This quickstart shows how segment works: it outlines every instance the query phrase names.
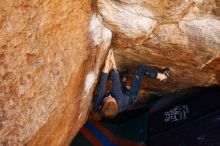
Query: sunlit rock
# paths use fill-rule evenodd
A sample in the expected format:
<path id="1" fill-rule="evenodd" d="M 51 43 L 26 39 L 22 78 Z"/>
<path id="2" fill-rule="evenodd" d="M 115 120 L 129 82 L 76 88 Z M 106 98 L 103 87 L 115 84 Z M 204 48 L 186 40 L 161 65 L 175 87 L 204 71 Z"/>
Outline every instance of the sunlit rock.
<path id="1" fill-rule="evenodd" d="M 52 145 L 68 145 L 86 120 L 93 96 L 94 89 L 103 63 L 109 48 L 114 50 L 118 68 L 122 70 L 129 68 L 134 72 L 137 65 L 144 64 L 161 69 L 168 66 L 171 70 L 171 76 L 166 84 L 149 78 L 144 78 L 141 87 L 145 90 L 159 93 L 164 92 L 171 92 L 182 89 L 197 86 L 220 85 L 220 0 L 110 0 L 99 0 L 91 2 L 87 0 L 63 0 L 29 1 L 25 0 L 13 1 L 2 0 L 0 4 L 0 124 L 0 145 Z M 132 79 L 129 78 L 129 85 Z"/>
<path id="2" fill-rule="evenodd" d="M 153 15 L 153 12 L 146 8 L 142 6 L 138 5 L 131 5 L 120 3 L 116 1 L 106 0 L 98 0 L 97 3 L 99 11 L 104 20 L 105 25 L 110 29 L 117 32 L 122 33 L 122 34 L 131 38 L 135 38 L 144 36 L 147 37 L 154 29 L 157 23 L 158 22 L 150 17 Z"/>
<path id="3" fill-rule="evenodd" d="M 205 86 L 219 84 L 219 66 L 213 67 L 219 62 L 220 54 L 220 34 L 219 30 L 220 22 L 215 12 L 219 10 L 219 5 L 218 1 L 208 0 L 210 1 L 202 1 L 198 0 L 192 1 L 187 0 L 167 1 L 158 0 L 154 1 L 142 0 L 144 1 L 120 0 L 120 7 L 127 11 L 131 11 L 131 6 L 138 5 L 150 10 L 153 15 L 151 15 L 158 23 L 152 32 L 147 36 L 135 38 L 123 35 L 122 36 L 120 30 L 113 29 L 115 35 L 113 39 L 111 47 L 115 49 L 117 61 L 121 69 L 132 68 L 140 64 L 146 64 L 161 69 L 164 67 L 170 67 L 172 75 L 167 84 L 161 84 L 160 82 L 145 78 L 144 79 L 142 87 L 147 90 L 152 91 L 173 91 L 194 86 Z M 106 22 L 105 26 L 109 26 L 108 22 Z M 124 7 L 129 4 L 130 6 Z M 210 66 L 214 68 L 211 69 Z M 110 25 L 112 25 L 111 21 Z"/>
<path id="4" fill-rule="evenodd" d="M 98 42 L 94 42 L 93 32 L 99 30 L 100 26 L 94 26 L 97 28 L 91 28 L 91 5 L 90 1 L 86 0 L 38 1 L 29 1 L 22 0 L 18 1 L 1 1 L 0 4 L 0 68 L 0 145 L 8 146 L 9 145 L 36 145 L 38 146 L 49 145 L 53 146 L 58 145 L 68 145 L 77 132 L 85 122 L 92 98 L 93 90 L 96 83 L 99 70 L 111 41 L 111 31 L 104 27 L 100 28 L 103 30 L 96 32 Z"/>

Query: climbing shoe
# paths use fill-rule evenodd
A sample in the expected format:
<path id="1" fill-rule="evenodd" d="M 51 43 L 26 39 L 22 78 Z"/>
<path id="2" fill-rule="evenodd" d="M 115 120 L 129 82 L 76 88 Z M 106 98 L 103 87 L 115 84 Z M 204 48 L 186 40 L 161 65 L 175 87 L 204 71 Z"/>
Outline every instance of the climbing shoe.
<path id="1" fill-rule="evenodd" d="M 170 75 L 170 70 L 167 66 L 166 69 L 165 67 L 161 73 L 165 75 L 167 77 L 164 79 L 159 81 L 164 82 L 166 82 L 168 79 Z"/>

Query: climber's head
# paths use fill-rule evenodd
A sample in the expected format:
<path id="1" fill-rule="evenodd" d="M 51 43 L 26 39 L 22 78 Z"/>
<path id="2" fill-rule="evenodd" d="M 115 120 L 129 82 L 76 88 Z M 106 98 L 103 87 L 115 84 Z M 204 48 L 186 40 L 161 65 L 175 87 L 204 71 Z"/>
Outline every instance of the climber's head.
<path id="1" fill-rule="evenodd" d="M 115 117 L 118 113 L 119 111 L 117 102 L 114 97 L 113 97 L 110 95 L 104 99 L 103 102 L 103 103 L 101 111 L 104 117 L 107 118 L 111 119 Z"/>

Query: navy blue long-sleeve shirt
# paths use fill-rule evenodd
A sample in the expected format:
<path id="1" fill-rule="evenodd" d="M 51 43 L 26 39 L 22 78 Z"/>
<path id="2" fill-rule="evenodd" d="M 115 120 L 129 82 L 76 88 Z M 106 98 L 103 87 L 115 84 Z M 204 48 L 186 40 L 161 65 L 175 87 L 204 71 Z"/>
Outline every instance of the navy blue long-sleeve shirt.
<path id="1" fill-rule="evenodd" d="M 113 69 L 111 73 L 112 86 L 112 90 L 110 94 L 116 99 L 119 108 L 119 112 L 120 112 L 124 111 L 127 107 L 129 103 L 129 97 L 124 93 L 123 93 L 122 89 L 122 85 L 120 80 L 119 73 L 117 69 Z M 106 87 L 108 75 L 108 73 L 104 73 L 102 72 L 100 76 L 99 82 L 98 83 L 95 95 L 94 106 L 95 110 L 99 110 L 100 107 L 105 97 L 107 97 L 106 92 Z"/>

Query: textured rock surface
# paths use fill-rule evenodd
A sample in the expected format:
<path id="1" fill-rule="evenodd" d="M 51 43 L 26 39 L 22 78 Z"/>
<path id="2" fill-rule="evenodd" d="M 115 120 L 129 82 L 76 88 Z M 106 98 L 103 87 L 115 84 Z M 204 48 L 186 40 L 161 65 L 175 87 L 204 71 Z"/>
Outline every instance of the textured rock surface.
<path id="1" fill-rule="evenodd" d="M 207 86 L 220 83 L 220 0 L 111 0 L 99 0 L 95 1 L 81 0 L 21 0 L 17 1 L 3 0 L 0 4 L 0 145 L 67 145 L 85 121 L 92 97 L 92 92 L 94 88 L 100 67 L 110 44 L 115 49 L 117 64 L 122 70 L 127 67 L 133 68 L 139 64 L 146 64 L 160 68 L 164 66 L 170 67 L 172 72 L 171 78 L 167 84 L 162 84 L 152 79 L 144 79 L 143 89 L 154 91 L 172 91 L 194 86 Z"/>
<path id="2" fill-rule="evenodd" d="M 143 83 L 143 88 L 152 91 L 173 91 L 194 86 L 207 86 L 215 84 L 220 84 L 219 80 L 220 38 L 220 19 L 219 15 L 220 7 L 220 1 L 216 0 L 177 0 L 173 1 L 167 0 L 157 0 L 153 1 L 149 0 L 122 0 L 118 1 L 110 0 L 98 0 L 98 7 L 99 11 L 102 16 L 106 26 L 113 30 L 114 35 L 111 47 L 115 49 L 117 61 L 121 69 L 128 68 L 133 68 L 139 64 L 147 64 L 151 66 L 161 68 L 167 66 L 171 68 L 172 73 L 171 80 L 165 85 L 151 79 L 145 79 Z"/>
<path id="3" fill-rule="evenodd" d="M 71 141 L 73 137 L 86 120 L 86 115 L 89 108 L 92 95 L 92 90 L 96 81 L 97 74 L 105 52 L 111 40 L 111 31 L 107 29 L 103 26 L 101 31 L 99 28 L 90 28 L 90 32 L 96 32 L 95 36 L 100 41 L 97 43 L 91 43 L 88 28 L 94 25 L 89 23 L 91 18 L 91 3 L 87 0 L 65 0 L 27 1 L 25 0 L 15 1 L 4 0 L 0 2 L 0 105 L 0 145 L 22 145 L 26 144 L 31 145 L 68 145 Z M 108 36 L 101 36 L 105 34 Z"/>

